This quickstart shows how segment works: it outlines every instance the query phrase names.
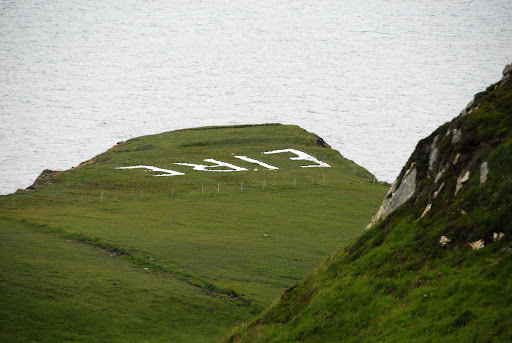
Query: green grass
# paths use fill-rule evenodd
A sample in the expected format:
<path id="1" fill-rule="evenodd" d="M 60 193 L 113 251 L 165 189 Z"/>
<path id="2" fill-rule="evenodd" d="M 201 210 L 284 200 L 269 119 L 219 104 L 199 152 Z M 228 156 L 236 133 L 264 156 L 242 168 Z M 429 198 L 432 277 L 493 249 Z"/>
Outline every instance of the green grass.
<path id="1" fill-rule="evenodd" d="M 512 82 L 500 88 L 489 87 L 487 91 L 477 95 L 478 109 L 467 116 L 455 118 L 451 123 L 443 125 L 431 135 L 420 142 L 401 174 L 414 162 L 420 178 L 413 199 L 361 235 L 356 241 L 334 254 L 305 279 L 287 290 L 278 301 L 256 318 L 233 331 L 227 342 L 477 342 L 512 342 Z M 439 157 L 433 170 L 429 170 L 429 158 L 432 142 L 437 135 L 440 141 Z M 470 170 L 470 177 L 459 192 L 455 195 L 456 178 Z M 489 169 L 488 181 L 480 185 L 480 168 L 483 162 L 488 162 Z M 462 139 L 454 144 L 448 128 L 458 128 L 462 133 Z M 468 244 L 480 239 L 485 240 L 485 248 L 473 251 Z M 444 248 L 439 241 L 441 236 L 446 236 L 452 241 Z M 433 207 L 424 218 L 419 219 L 428 203 Z M 438 171 L 447 168 L 437 184 L 434 179 Z M 500 241 L 493 241 L 493 233 L 505 233 Z M 445 187 L 436 199 L 433 195 L 442 183 Z M 458 162 L 454 163 L 458 153 Z"/>
<path id="2" fill-rule="evenodd" d="M 299 281 L 325 258 L 357 236 L 369 221 L 388 187 L 375 182 L 372 175 L 330 148 L 319 145 L 317 137 L 295 126 L 262 125 L 184 130 L 133 139 L 98 156 L 88 164 L 56 175 L 50 184 L 37 186 L 37 190 L 0 197 L 0 232 L 3 236 L 2 263 L 2 341 L 157 341 L 190 342 L 217 341 L 234 326 L 250 318 L 272 303 L 283 291 Z M 220 173 L 196 171 L 173 162 L 200 163 L 209 157 L 250 169 L 243 172 Z M 301 150 L 333 166 L 329 168 L 299 168 L 312 162 L 290 160 L 291 153 L 265 155 L 261 152 L 287 148 Z M 133 165 L 147 165 L 184 172 L 183 176 L 155 177 L 155 172 L 138 169 L 120 170 L 115 168 Z M 244 155 L 277 166 L 280 170 L 272 170 L 236 159 L 234 155 Z"/>
<path id="3" fill-rule="evenodd" d="M 178 341 L 211 342 L 223 335 L 223 327 L 247 318 L 247 309 L 231 302 L 209 296 L 200 290 L 165 273 L 156 272 L 131 264 L 120 258 L 112 258 L 109 252 L 67 239 L 58 238 L 34 227 L 2 220 L 0 235 L 2 268 L 0 287 L 2 296 L 0 341 L 5 342 L 25 342 L 29 341 L 50 342 L 80 341 L 85 342 L 147 342 Z"/>
<path id="4" fill-rule="evenodd" d="M 423 231 L 422 227 L 402 218 L 391 223 L 393 237 L 389 236 L 386 242 L 379 242 L 378 232 L 384 227 L 374 227 L 358 240 L 360 247 L 336 255 L 313 273 L 303 282 L 286 293 L 279 302 L 243 329 L 233 332 L 230 342 L 361 342 L 404 341 L 425 342 L 440 341 L 447 342 L 486 341 L 506 342 L 512 339 L 511 321 L 512 287 L 509 281 L 512 268 L 511 242 L 498 242 L 484 250 L 472 251 L 468 246 L 464 253 L 451 247 L 437 247 L 435 260 L 417 252 L 427 253 L 420 246 L 411 244 L 411 232 Z M 357 250 L 363 250 L 365 254 L 353 260 Z"/>

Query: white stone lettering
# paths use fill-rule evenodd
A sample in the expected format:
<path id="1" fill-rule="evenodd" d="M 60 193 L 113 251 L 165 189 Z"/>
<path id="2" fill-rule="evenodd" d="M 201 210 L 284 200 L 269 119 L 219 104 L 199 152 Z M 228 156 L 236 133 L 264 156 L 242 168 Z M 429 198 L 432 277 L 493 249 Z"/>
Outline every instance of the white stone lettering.
<path id="1" fill-rule="evenodd" d="M 195 170 L 201 171 L 218 172 L 249 171 L 248 169 L 224 162 L 213 159 L 206 159 L 204 161 L 212 164 L 210 165 L 177 162 L 172 164 L 191 167 Z M 295 149 L 283 149 L 277 150 L 263 152 L 263 154 L 291 153 L 297 155 L 288 159 L 293 160 L 298 160 L 314 162 L 314 165 L 308 165 L 300 166 L 301 168 L 322 167 L 331 167 L 329 164 L 325 163 L 306 153 Z M 156 172 L 161 172 L 164 174 L 158 174 L 153 176 L 170 176 L 185 175 L 185 173 L 167 169 L 144 165 L 137 165 L 135 166 L 119 167 L 115 169 L 145 169 Z M 264 167 L 270 170 L 278 170 L 279 168 L 261 161 L 242 155 L 236 155 L 235 158 Z M 259 169 L 253 169 L 256 171 Z"/>
<path id="2" fill-rule="evenodd" d="M 147 169 L 152 171 L 163 172 L 167 174 L 160 174 L 154 176 L 168 176 L 185 175 L 185 173 L 183 173 L 171 170 L 159 168 L 158 167 L 141 165 L 136 165 L 138 166 L 119 167 L 115 169 Z"/>
<path id="3" fill-rule="evenodd" d="M 235 157 L 242 160 L 252 163 L 257 164 L 261 166 L 271 170 L 275 170 L 280 169 L 276 167 L 260 161 L 255 159 L 250 158 L 246 156 L 233 156 Z"/>
<path id="4" fill-rule="evenodd" d="M 248 169 L 240 167 L 237 166 L 229 163 L 218 161 L 214 159 L 206 159 L 203 161 L 209 162 L 215 164 L 213 165 L 206 165 L 186 163 L 175 163 L 173 164 L 193 167 L 194 170 L 202 171 L 221 172 L 243 171 L 247 171 Z M 218 168 L 221 167 L 225 167 L 230 169 L 210 169 L 213 168 Z"/>
<path id="5" fill-rule="evenodd" d="M 316 163 L 316 165 L 313 165 L 299 166 L 303 168 L 318 167 L 331 167 L 330 165 L 326 163 L 321 161 L 310 155 L 301 151 L 293 149 L 282 149 L 280 150 L 276 150 L 264 152 L 264 154 L 272 154 L 289 152 L 294 154 L 298 156 L 289 158 L 293 160 L 299 160 L 310 161 Z"/>

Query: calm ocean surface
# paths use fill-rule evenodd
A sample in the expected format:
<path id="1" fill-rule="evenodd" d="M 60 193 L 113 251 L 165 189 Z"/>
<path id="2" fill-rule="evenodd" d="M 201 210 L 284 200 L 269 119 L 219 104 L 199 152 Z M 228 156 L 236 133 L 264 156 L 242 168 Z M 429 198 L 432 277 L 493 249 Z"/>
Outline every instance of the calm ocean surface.
<path id="1" fill-rule="evenodd" d="M 419 140 L 441 124 L 456 116 L 478 91 L 500 79 L 503 67 L 512 61 L 512 1 L 508 0 L 368 0 L 324 0 L 320 1 L 298 0 L 213 0 L 209 1 L 179 0 L 45 0 L 0 0 L 0 194 L 7 194 L 30 185 L 43 169 L 66 170 L 106 150 L 117 142 L 138 136 L 196 126 L 275 122 L 298 125 L 321 136 L 343 155 L 368 169 L 381 180 L 393 181 Z"/>

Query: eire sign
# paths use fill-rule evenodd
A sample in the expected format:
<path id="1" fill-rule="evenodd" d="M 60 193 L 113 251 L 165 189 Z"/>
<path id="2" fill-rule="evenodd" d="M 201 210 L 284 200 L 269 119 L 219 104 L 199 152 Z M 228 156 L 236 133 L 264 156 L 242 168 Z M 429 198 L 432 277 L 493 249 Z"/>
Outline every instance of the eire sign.
<path id="1" fill-rule="evenodd" d="M 213 159 L 206 159 L 203 161 L 211 163 L 211 165 L 196 164 L 188 163 L 182 163 L 178 162 L 173 164 L 192 167 L 193 170 L 214 172 L 248 171 L 248 169 L 224 162 Z M 329 164 L 325 163 L 306 153 L 295 149 L 283 149 L 279 150 L 275 150 L 264 152 L 262 154 L 273 154 L 284 153 L 288 152 L 297 155 L 289 158 L 292 160 L 296 160 L 312 162 L 316 164 L 300 166 L 301 168 L 324 167 L 331 167 Z M 147 169 L 149 170 L 164 173 L 155 175 L 156 176 L 170 176 L 185 175 L 185 173 L 167 169 L 160 168 L 152 166 L 140 165 L 135 166 L 119 167 L 116 169 Z M 245 156 L 236 155 L 235 158 L 264 167 L 270 170 L 275 170 L 279 168 L 255 159 Z"/>

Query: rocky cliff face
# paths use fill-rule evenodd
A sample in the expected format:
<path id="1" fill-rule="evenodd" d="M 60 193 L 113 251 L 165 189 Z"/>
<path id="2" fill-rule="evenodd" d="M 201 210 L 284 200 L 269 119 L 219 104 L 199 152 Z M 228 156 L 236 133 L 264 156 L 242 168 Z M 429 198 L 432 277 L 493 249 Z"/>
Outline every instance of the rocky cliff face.
<path id="1" fill-rule="evenodd" d="M 451 193 L 455 196 L 460 192 L 471 177 L 478 178 L 480 186 L 486 182 L 489 171 L 489 164 L 486 158 L 492 149 L 501 143 L 504 137 L 503 132 L 491 137 L 475 135 L 474 129 L 468 127 L 466 117 L 471 115 L 480 108 L 482 101 L 497 97 L 496 91 L 509 83 L 512 72 L 512 63 L 504 67 L 502 79 L 484 92 L 478 93 L 452 122 L 444 125 L 427 138 L 419 142 L 410 159 L 395 182 L 393 183 L 377 213 L 367 227 L 368 230 L 379 221 L 384 219 L 395 210 L 411 199 L 418 203 L 427 203 L 419 219 L 425 216 L 432 208 L 432 202 L 443 192 Z M 501 129 L 506 131 L 506 125 Z"/>
<path id="2" fill-rule="evenodd" d="M 477 95 L 454 120 L 441 126 L 428 137 L 420 141 L 397 179 L 388 192 L 378 212 L 362 235 L 352 244 L 332 256 L 301 283 L 285 292 L 275 304 L 258 318 L 231 335 L 228 342 L 358 342 L 363 341 L 468 342 L 512 341 L 512 224 L 512 84 L 511 77 L 512 65 L 508 65 L 503 72 L 503 78 Z"/>

